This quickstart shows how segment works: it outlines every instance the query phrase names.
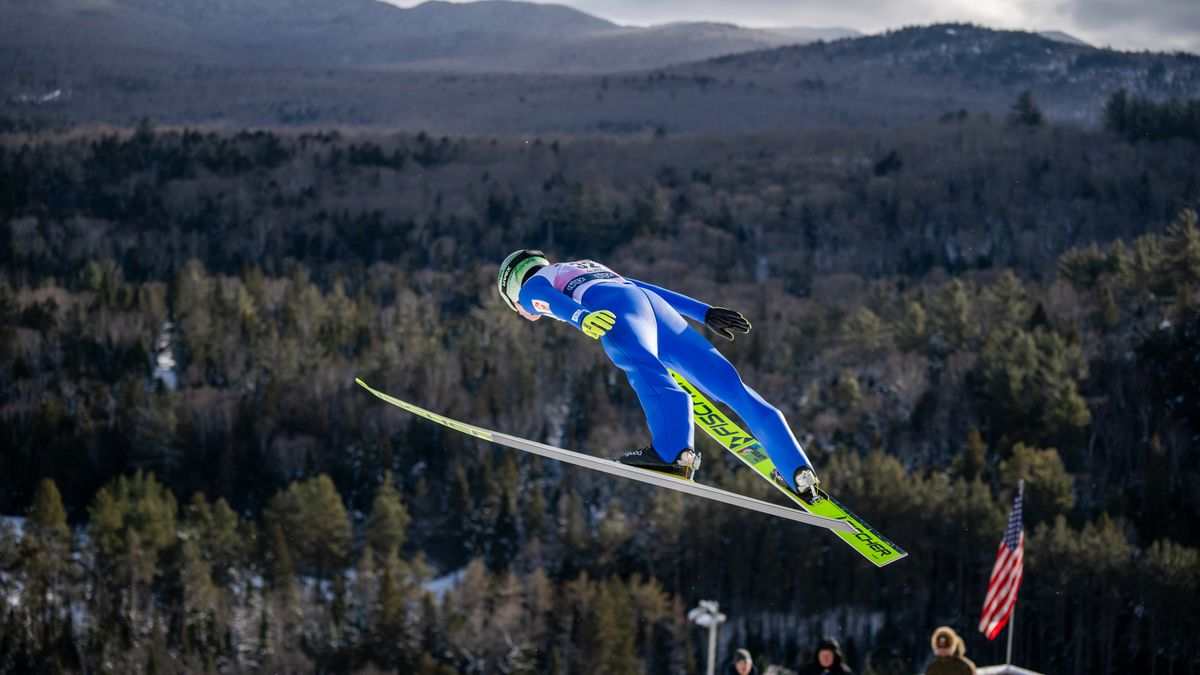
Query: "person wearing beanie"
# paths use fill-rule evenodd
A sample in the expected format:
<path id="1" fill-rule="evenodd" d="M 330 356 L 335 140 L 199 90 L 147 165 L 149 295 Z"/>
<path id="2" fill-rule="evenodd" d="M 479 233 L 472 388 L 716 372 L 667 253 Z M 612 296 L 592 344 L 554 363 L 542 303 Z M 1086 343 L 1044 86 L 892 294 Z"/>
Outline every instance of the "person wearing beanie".
<path id="1" fill-rule="evenodd" d="M 840 644 L 837 639 L 831 636 L 826 636 L 821 640 L 816 649 L 811 662 L 799 670 L 799 675 L 853 675 L 853 671 L 844 663 L 844 658 Z"/>
<path id="2" fill-rule="evenodd" d="M 977 671 L 975 664 L 965 657 L 965 644 L 959 635 L 951 628 L 947 626 L 941 626 L 934 631 L 931 637 L 931 646 L 934 656 L 925 669 L 925 675 L 976 675 Z"/>
<path id="3" fill-rule="evenodd" d="M 748 650 L 744 648 L 740 648 L 736 650 L 732 660 L 729 664 L 725 671 L 729 675 L 749 675 L 758 673 L 754 668 L 753 660 Z"/>

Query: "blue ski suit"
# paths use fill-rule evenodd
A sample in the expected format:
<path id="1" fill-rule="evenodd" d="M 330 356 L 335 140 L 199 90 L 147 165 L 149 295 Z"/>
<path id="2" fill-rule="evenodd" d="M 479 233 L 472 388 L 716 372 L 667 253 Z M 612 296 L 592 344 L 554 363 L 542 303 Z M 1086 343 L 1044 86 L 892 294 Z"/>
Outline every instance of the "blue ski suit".
<path id="1" fill-rule="evenodd" d="M 684 295 L 637 280 L 622 277 L 600 263 L 584 260 L 553 264 L 543 268 L 525 282 L 519 294 L 520 305 L 530 314 L 551 316 L 580 328 L 582 319 L 591 311 L 608 310 L 616 316 L 615 326 L 600 339 L 608 357 L 624 371 L 643 408 L 653 439 L 652 446 L 666 462 L 673 461 L 682 450 L 695 447 L 690 396 L 677 385 L 667 370 L 672 368 L 710 397 L 728 405 L 745 422 L 790 486 L 797 468 L 812 465 L 780 412 L 744 383 L 735 369 L 700 333 L 688 325 L 684 317 L 703 323 L 710 306 Z"/>

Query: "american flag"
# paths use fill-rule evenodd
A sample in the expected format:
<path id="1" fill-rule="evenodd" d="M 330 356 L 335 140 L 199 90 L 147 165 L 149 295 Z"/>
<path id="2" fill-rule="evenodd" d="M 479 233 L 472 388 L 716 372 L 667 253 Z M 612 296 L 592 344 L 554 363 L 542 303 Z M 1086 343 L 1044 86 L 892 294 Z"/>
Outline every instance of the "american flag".
<path id="1" fill-rule="evenodd" d="M 989 582 L 979 629 L 990 640 L 994 639 L 1008 622 L 1015 604 L 1018 590 L 1022 578 L 1024 537 L 1022 522 L 1022 506 L 1023 482 L 1021 480 L 1007 527 L 995 561 Z"/>

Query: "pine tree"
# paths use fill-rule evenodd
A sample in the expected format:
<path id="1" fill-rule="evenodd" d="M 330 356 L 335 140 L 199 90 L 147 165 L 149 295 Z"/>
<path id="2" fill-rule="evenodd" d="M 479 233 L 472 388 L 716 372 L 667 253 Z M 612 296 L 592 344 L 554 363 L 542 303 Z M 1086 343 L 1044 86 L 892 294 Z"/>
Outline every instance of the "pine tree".
<path id="1" fill-rule="evenodd" d="M 1180 527 L 1176 519 L 1171 518 L 1170 496 L 1173 479 L 1170 463 L 1159 435 L 1155 435 L 1150 439 L 1142 468 L 1143 494 L 1139 521 L 1148 525 L 1142 528 L 1143 536 L 1155 538 L 1170 534 L 1179 539 Z"/>
<path id="2" fill-rule="evenodd" d="M 665 195 L 657 183 L 651 183 L 633 198 L 633 215 L 638 234 L 653 236 L 662 233 L 666 227 L 670 212 L 669 204 Z"/>
<path id="3" fill-rule="evenodd" d="M 856 313 L 852 319 L 846 323 L 843 329 L 843 338 L 849 346 L 861 355 L 869 355 L 886 347 L 884 326 L 878 316 L 868 308 L 862 307 Z"/>
<path id="4" fill-rule="evenodd" d="M 490 570 L 498 572 L 508 569 L 513 563 L 520 548 L 520 536 L 518 518 L 514 495 L 506 492 L 501 498 L 488 544 L 487 551 L 487 565 Z"/>
<path id="5" fill-rule="evenodd" d="M 89 510 L 90 521 L 89 530 L 91 541 L 102 569 L 115 586 L 147 582 L 158 573 L 156 557 L 177 541 L 175 522 L 177 507 L 173 494 L 154 479 L 154 475 L 138 471 L 131 477 L 122 476 L 109 483 L 98 492 Z"/>
<path id="6" fill-rule="evenodd" d="M 591 607 L 587 619 L 583 648 L 583 657 L 588 671 L 600 675 L 624 675 L 640 671 L 635 645 L 635 634 L 633 628 L 633 618 L 627 589 L 619 578 L 613 577 L 607 581 L 593 584 Z"/>
<path id="7" fill-rule="evenodd" d="M 1103 119 L 1105 128 L 1121 136 L 1125 136 L 1128 131 L 1129 123 L 1128 119 L 1129 113 L 1128 96 L 1126 90 L 1122 88 L 1112 94 L 1103 109 Z"/>
<path id="8" fill-rule="evenodd" d="M 39 483 L 27 515 L 24 534 L 20 543 L 20 572 L 24 582 L 21 603 L 42 626 L 48 628 L 53 624 L 61 604 L 57 599 L 68 597 L 68 580 L 71 546 L 71 536 L 60 494 L 53 480 L 46 478 Z"/>
<path id="9" fill-rule="evenodd" d="M 954 461 L 952 468 L 954 473 L 968 481 L 972 481 L 978 478 L 986 478 L 987 467 L 987 448 L 979 428 L 974 426 L 969 429 L 967 440 L 962 452 Z"/>
<path id="10" fill-rule="evenodd" d="M 0 344 L 6 343 L 11 336 L 15 334 L 15 328 L 20 308 L 16 295 L 8 282 L 0 281 Z"/>
<path id="11" fill-rule="evenodd" d="M 1004 485 L 1015 488 L 1019 479 L 1025 479 L 1025 502 L 1024 509 L 1027 524 L 1031 526 L 1040 522 L 1052 522 L 1058 515 L 1066 515 L 1075 506 L 1074 476 L 1067 471 L 1058 452 L 1053 448 L 1039 449 L 1018 442 L 1013 448 L 1011 456 L 999 464 L 999 474 Z"/>
<path id="12" fill-rule="evenodd" d="M 857 378 L 851 369 L 843 369 L 839 375 L 835 388 L 835 395 L 839 403 L 839 408 L 846 412 L 852 412 L 858 409 L 862 404 L 862 392 Z"/>
<path id="13" fill-rule="evenodd" d="M 399 494 L 394 485 L 394 480 L 391 471 L 387 471 L 373 501 L 367 527 L 367 540 L 379 555 L 384 558 L 394 552 L 398 552 L 404 543 L 410 517 L 400 498 Z"/>
<path id="14" fill-rule="evenodd" d="M 1043 441 L 1075 443 L 1079 432 L 1091 422 L 1090 412 L 1078 391 L 1078 382 L 1087 376 L 1086 363 L 1079 344 L 1069 343 L 1058 334 L 1039 326 L 1031 333 L 1018 329 L 992 331 L 985 343 L 979 360 L 981 393 L 993 428 L 1035 442 Z"/>
<path id="15" fill-rule="evenodd" d="M 232 579 L 232 571 L 243 561 L 245 545 L 240 529 L 244 529 L 237 515 L 222 497 L 210 506 L 203 493 L 197 492 L 184 510 L 184 522 L 181 530 L 190 538 L 198 542 L 204 559 L 209 563 L 216 583 L 225 587 Z"/>
<path id="16" fill-rule="evenodd" d="M 569 491 L 562 494 L 558 502 L 559 524 L 565 549 L 563 557 L 563 573 L 570 574 L 576 572 L 586 564 L 590 539 L 587 522 L 584 513 L 582 502 L 578 494 L 573 491 Z"/>
<path id="17" fill-rule="evenodd" d="M 601 570 L 615 564 L 618 560 L 620 553 L 624 550 L 632 534 L 630 525 L 618 500 L 614 499 L 608 502 L 603 516 L 597 526 L 597 554 L 595 563 Z"/>
<path id="18" fill-rule="evenodd" d="M 1028 294 L 1020 281 L 1011 270 L 1006 269 L 992 286 L 987 290 L 986 299 L 991 307 L 997 321 L 1004 326 L 1021 326 L 1028 317 L 1029 312 Z"/>
<path id="19" fill-rule="evenodd" d="M 944 287 L 931 308 L 933 331 L 941 343 L 940 349 L 959 350 L 968 348 L 977 335 L 978 325 L 971 317 L 971 302 L 965 285 L 959 279 L 954 279 Z"/>
<path id="20" fill-rule="evenodd" d="M 547 511 L 549 509 L 541 482 L 533 481 L 527 492 L 525 512 L 526 533 L 529 538 L 545 537 L 545 530 L 548 524 Z"/>
<path id="21" fill-rule="evenodd" d="M 1200 551 L 1168 540 L 1157 540 L 1145 551 L 1138 561 L 1137 584 L 1139 588 L 1138 597 L 1149 606 L 1160 608 L 1157 612 L 1147 613 L 1148 633 L 1155 636 L 1156 641 L 1171 662 L 1184 663 L 1191 655 L 1186 645 L 1193 644 L 1194 637 L 1200 629 L 1200 622 L 1190 604 L 1179 599 L 1196 597 L 1200 590 Z"/>
<path id="22" fill-rule="evenodd" d="M 519 489 L 519 475 L 513 453 L 504 453 L 489 482 L 496 491 L 490 496 L 491 510 L 495 514 L 487 543 L 487 563 L 490 570 L 498 572 L 509 569 L 522 547 L 522 538 L 517 501 Z"/>
<path id="23" fill-rule="evenodd" d="M 269 548 L 266 580 L 269 587 L 278 592 L 288 592 L 293 588 L 295 580 L 291 556 L 284 531 L 280 523 L 275 522 L 268 525 L 268 534 Z"/>
<path id="24" fill-rule="evenodd" d="M 1010 109 L 1008 117 L 1008 123 L 1013 126 L 1037 127 L 1043 124 L 1044 116 L 1034 100 L 1031 91 L 1025 90 L 1020 93 Z"/>
<path id="25" fill-rule="evenodd" d="M 923 306 L 918 301 L 910 301 L 906 304 L 904 314 L 895 328 L 897 343 L 902 349 L 909 351 L 924 351 L 929 335 L 929 329 L 926 312 Z"/>
<path id="26" fill-rule="evenodd" d="M 1200 292 L 1200 231 L 1197 227 L 1197 212 L 1189 207 L 1181 211 L 1168 227 L 1167 234 L 1164 241 L 1165 265 L 1165 272 L 1175 290 L 1177 315 L 1182 315 L 1197 304 L 1197 296 Z"/>
<path id="27" fill-rule="evenodd" d="M 1049 399 L 1043 411 L 1043 422 L 1047 438 L 1069 442 L 1078 440 L 1078 433 L 1092 421 L 1091 413 L 1072 380 L 1060 384 Z"/>
<path id="28" fill-rule="evenodd" d="M 1120 324 L 1121 318 L 1121 314 L 1112 285 L 1106 284 L 1101 287 L 1099 296 L 1100 314 L 1100 318 L 1103 326 L 1108 329 L 1114 329 Z"/>
<path id="29" fill-rule="evenodd" d="M 220 592 L 212 580 L 211 567 L 203 558 L 196 541 L 186 540 L 182 543 L 179 582 L 183 597 L 180 620 L 184 633 L 193 646 L 205 653 L 212 649 L 215 636 L 207 634 L 207 626 L 219 607 Z"/>
<path id="30" fill-rule="evenodd" d="M 335 486 L 326 473 L 302 483 L 294 482 L 284 491 L 276 494 L 268 505 L 266 516 L 269 523 L 274 523 L 280 526 L 300 564 L 311 569 L 320 576 L 325 576 L 344 562 L 350 546 L 350 527 L 347 513 Z"/>

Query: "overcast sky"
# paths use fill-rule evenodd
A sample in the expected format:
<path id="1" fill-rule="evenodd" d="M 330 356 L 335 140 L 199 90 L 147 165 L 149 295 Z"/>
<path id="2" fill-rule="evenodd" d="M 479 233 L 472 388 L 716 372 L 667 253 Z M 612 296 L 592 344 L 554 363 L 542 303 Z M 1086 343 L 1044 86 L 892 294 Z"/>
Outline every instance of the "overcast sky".
<path id="1" fill-rule="evenodd" d="M 1095 45 L 1127 50 L 1173 51 L 1182 50 L 1200 53 L 1200 0 L 746 0 L 565 0 L 557 2 L 621 24 L 644 25 L 677 21 L 721 21 L 752 27 L 804 26 L 809 27 L 847 27 L 870 34 L 891 28 L 950 21 L 969 22 L 995 28 L 1030 30 L 1061 30 Z M 395 3 L 410 6 L 420 3 L 403 0 Z"/>

